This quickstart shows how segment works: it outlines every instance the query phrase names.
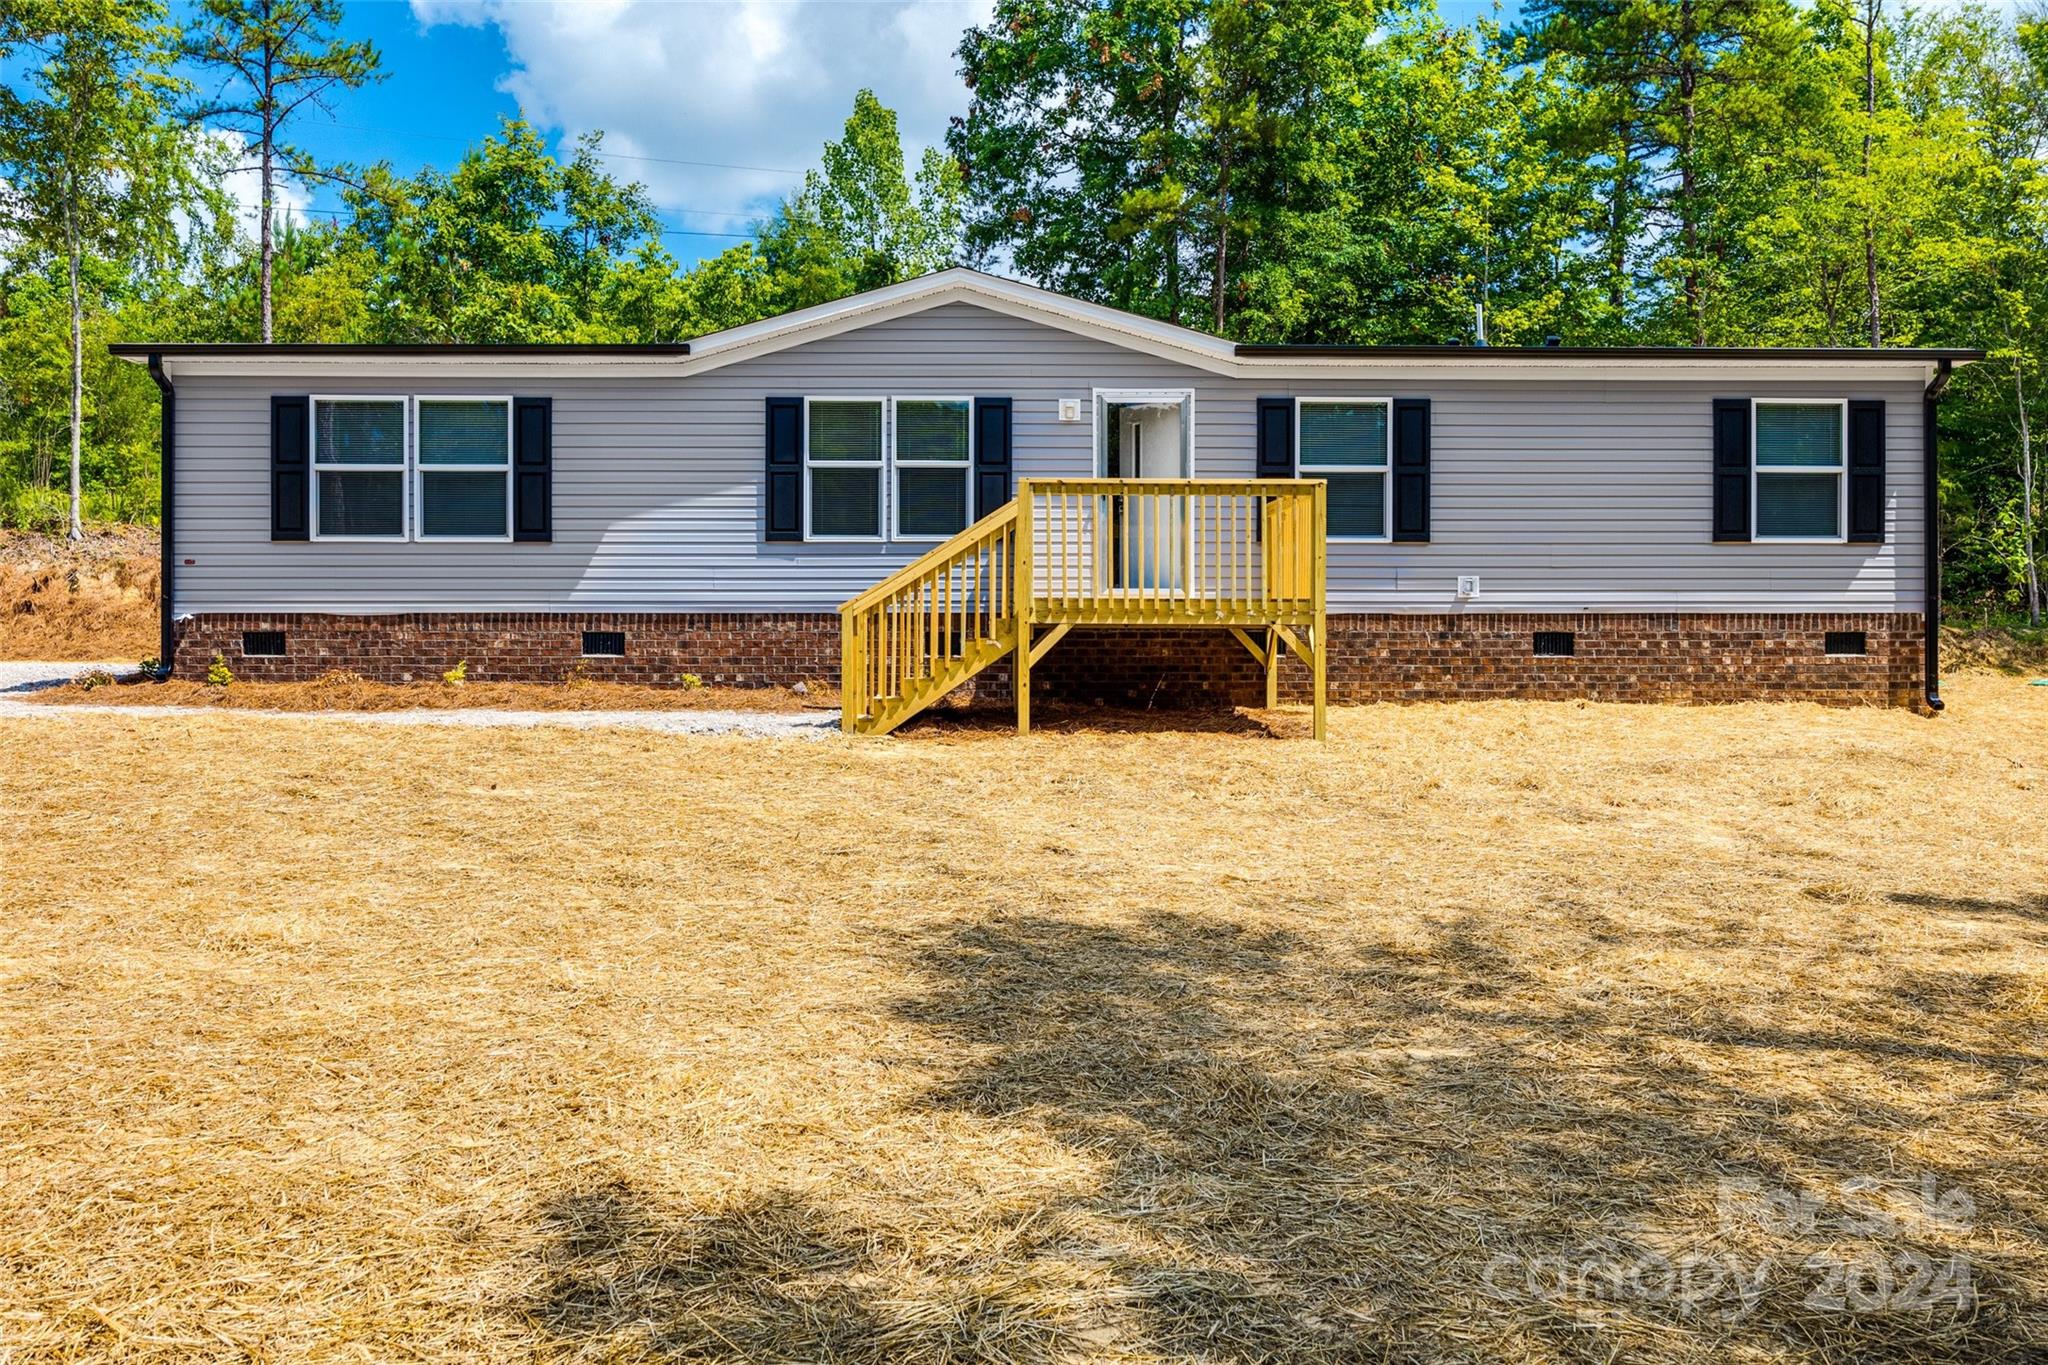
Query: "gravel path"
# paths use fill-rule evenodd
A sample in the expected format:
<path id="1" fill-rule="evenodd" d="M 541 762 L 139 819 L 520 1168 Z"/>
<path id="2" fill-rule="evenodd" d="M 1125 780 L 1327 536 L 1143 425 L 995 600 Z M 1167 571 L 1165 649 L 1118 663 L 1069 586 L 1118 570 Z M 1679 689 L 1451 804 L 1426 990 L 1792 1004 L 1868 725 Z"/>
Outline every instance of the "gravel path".
<path id="1" fill-rule="evenodd" d="M 823 710 L 791 713 L 727 711 L 519 711 L 478 709 L 377 712 L 294 712 L 258 710 L 213 713 L 286 718 L 313 722 L 338 721 L 371 724 L 499 727 L 626 728 L 676 734 L 739 735 L 766 737 L 822 738 L 838 734 L 837 715 Z M 133 664 L 0 662 L 0 717 L 48 716 L 53 712 L 100 712 L 165 719 L 192 712 L 191 708 L 135 705 L 52 705 L 26 702 L 20 694 L 58 685 L 95 668 L 126 673 Z"/>

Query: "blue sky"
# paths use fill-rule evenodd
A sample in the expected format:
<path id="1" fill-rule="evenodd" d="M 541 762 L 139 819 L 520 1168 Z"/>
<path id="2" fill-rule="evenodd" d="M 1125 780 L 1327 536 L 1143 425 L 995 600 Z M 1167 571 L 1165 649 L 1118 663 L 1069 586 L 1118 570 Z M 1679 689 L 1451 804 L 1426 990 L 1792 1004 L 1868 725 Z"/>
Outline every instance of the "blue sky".
<path id="1" fill-rule="evenodd" d="M 858 88 L 868 84 L 899 113 L 910 154 L 942 139 L 948 117 L 966 107 L 951 52 L 965 26 L 986 16 L 988 0 L 740 0 L 669 4 L 653 0 L 581 0 L 573 5 L 507 0 L 352 0 L 344 31 L 373 40 L 383 53 L 384 82 L 335 97 L 332 117 L 311 109 L 292 130 L 292 138 L 324 160 L 389 161 L 401 172 L 448 166 L 507 117 L 526 116 L 559 149 L 587 130 L 603 129 L 613 172 L 646 184 L 661 214 L 668 248 L 686 262 L 745 239 L 749 225 L 798 184 L 826 138 L 836 136 Z M 312 212 L 336 210 L 339 196 L 324 187 L 301 187 L 293 202 Z M 231 187 L 246 201 L 255 195 L 251 175 Z"/>
<path id="2" fill-rule="evenodd" d="M 384 82 L 335 97 L 332 117 L 310 108 L 291 131 L 292 139 L 325 161 L 388 162 L 405 174 L 427 165 L 447 168 L 505 117 L 525 116 L 558 148 L 588 130 L 603 129 L 614 173 L 645 183 L 658 206 L 670 250 L 686 263 L 745 238 L 749 225 L 798 184 L 826 139 L 836 136 L 858 89 L 866 85 L 897 112 L 910 156 L 942 140 L 948 117 L 963 111 L 968 99 L 952 53 L 964 28 L 988 16 L 987 0 L 384 0 L 351 0 L 344 32 L 373 40 L 383 53 Z M 290 201 L 308 212 L 333 212 L 340 202 L 328 188 L 296 187 Z M 1462 23 L 1494 8 L 1490 0 L 1439 0 L 1445 17 Z M 253 175 L 230 186 L 245 203 L 254 201 Z"/>

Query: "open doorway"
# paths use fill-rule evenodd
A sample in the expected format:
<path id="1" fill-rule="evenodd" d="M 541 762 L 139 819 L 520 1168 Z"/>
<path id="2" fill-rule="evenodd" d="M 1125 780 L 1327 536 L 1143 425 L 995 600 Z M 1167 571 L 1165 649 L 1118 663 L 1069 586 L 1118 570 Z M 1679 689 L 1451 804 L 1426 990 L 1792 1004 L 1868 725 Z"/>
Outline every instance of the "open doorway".
<path id="1" fill-rule="evenodd" d="M 1097 391 L 1097 475 L 1105 478 L 1189 478 L 1192 395 L 1184 392 L 1136 392 Z"/>
<path id="2" fill-rule="evenodd" d="M 1098 475 L 1111 479 L 1174 479 L 1190 477 L 1192 395 L 1185 392 L 1097 392 Z M 1099 512 L 1109 523 L 1110 585 L 1119 589 L 1178 590 L 1185 584 L 1188 554 L 1185 510 L 1180 499 L 1110 497 Z"/>

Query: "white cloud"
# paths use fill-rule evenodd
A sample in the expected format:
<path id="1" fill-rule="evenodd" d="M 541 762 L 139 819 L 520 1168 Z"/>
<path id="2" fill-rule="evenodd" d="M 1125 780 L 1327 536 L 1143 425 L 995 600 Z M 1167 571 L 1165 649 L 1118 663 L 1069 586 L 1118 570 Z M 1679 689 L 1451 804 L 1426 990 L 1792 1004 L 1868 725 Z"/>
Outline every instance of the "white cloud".
<path id="1" fill-rule="evenodd" d="M 518 101 L 528 119 L 571 138 L 601 128 L 616 172 L 645 184 L 667 217 L 693 228 L 744 231 L 747 213 L 758 213 L 793 188 L 827 139 L 838 136 L 857 90 L 865 85 L 895 111 L 912 164 L 924 148 L 942 142 L 948 117 L 964 111 L 968 99 L 952 53 L 967 26 L 987 20 L 990 0 L 873 0 L 864 4 L 825 0 L 723 0 L 719 3 L 662 3 L 658 0 L 606 0 L 553 4 L 505 0 L 411 0 L 421 25 L 496 26 L 513 67 L 498 84 Z M 719 247 L 717 239 L 687 238 L 674 243 L 681 255 Z M 707 216 L 685 210 L 741 210 L 742 216 Z M 678 165 L 676 161 L 724 163 L 718 166 Z"/>

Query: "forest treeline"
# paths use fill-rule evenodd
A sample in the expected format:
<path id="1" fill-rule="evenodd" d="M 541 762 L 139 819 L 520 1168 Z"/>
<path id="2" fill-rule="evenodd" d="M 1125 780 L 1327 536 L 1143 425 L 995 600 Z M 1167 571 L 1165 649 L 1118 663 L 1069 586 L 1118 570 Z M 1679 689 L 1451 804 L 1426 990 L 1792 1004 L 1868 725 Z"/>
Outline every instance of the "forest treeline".
<path id="1" fill-rule="evenodd" d="M 1902 9 L 1892 0 L 1531 0 L 1512 23 L 1451 24 L 1426 0 L 1001 0 L 956 50 L 969 101 L 939 147 L 907 165 L 893 113 L 864 90 L 812 173 L 736 247 L 685 266 L 664 242 L 657 206 L 592 136 L 558 153 L 529 125 L 508 120 L 444 170 L 320 164 L 297 149 L 291 131 L 381 75 L 382 54 L 350 36 L 341 0 L 198 0 L 180 28 L 159 0 L 8 0 L 0 24 L 0 523 L 63 527 L 74 429 L 83 518 L 149 520 L 156 500 L 155 393 L 146 376 L 106 358 L 105 341 L 621 342 L 678 340 L 961 262 L 1242 340 L 1393 342 L 1609 343 L 1982 346 L 1993 358 L 1960 373 L 1943 408 L 1942 513 L 1951 604 L 1990 614 L 2024 613 L 2039 590 L 2043 475 L 2034 457 L 2048 325 L 2048 25 L 1989 6 Z M 220 188 L 227 170 L 257 166 L 268 203 L 282 179 L 336 188 L 340 213 L 239 217 Z"/>

